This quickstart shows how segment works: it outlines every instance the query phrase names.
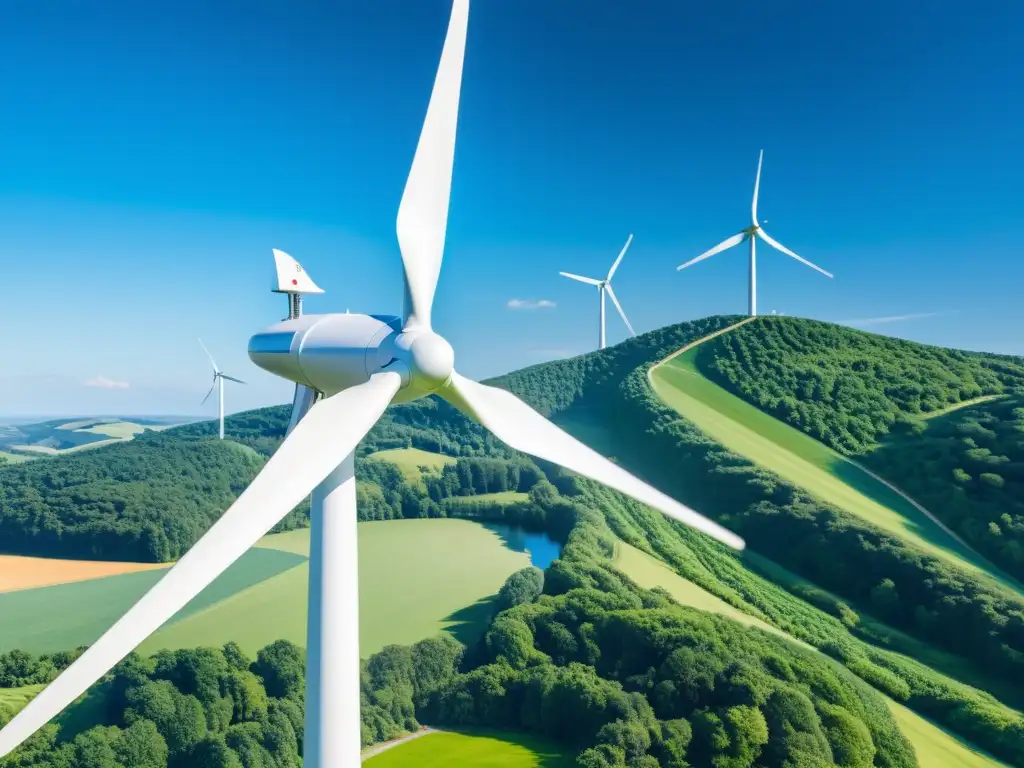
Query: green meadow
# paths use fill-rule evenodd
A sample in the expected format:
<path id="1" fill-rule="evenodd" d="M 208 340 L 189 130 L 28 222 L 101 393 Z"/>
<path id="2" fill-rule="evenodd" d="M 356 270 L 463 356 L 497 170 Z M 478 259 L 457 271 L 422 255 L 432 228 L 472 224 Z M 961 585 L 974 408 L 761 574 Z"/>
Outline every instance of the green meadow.
<path id="1" fill-rule="evenodd" d="M 361 654 L 366 657 L 390 643 L 409 644 L 444 631 L 467 643 L 478 637 L 492 610 L 491 600 L 511 573 L 529 564 L 529 555 L 507 549 L 498 534 L 476 523 L 455 519 L 407 520 L 368 522 L 359 524 L 361 621 L 360 626 Z M 165 648 L 190 648 L 200 646 L 219 646 L 232 639 L 250 654 L 279 638 L 305 645 L 308 566 L 304 563 L 264 580 L 162 629 L 139 648 L 145 653 Z M 261 551 L 308 555 L 308 529 L 265 538 Z"/>
<path id="2" fill-rule="evenodd" d="M 569 753 L 551 743 L 531 735 L 481 731 L 472 733 L 434 732 L 407 742 L 365 760 L 363 764 L 373 768 L 452 768 L 456 766 L 479 768 L 574 768 L 576 761 Z"/>
<path id="3" fill-rule="evenodd" d="M 431 471 L 440 471 L 446 465 L 456 463 L 456 459 L 445 455 L 414 448 L 402 448 L 398 449 L 388 449 L 371 454 L 371 458 L 390 462 L 399 468 L 408 483 L 419 484 L 424 466 Z"/>

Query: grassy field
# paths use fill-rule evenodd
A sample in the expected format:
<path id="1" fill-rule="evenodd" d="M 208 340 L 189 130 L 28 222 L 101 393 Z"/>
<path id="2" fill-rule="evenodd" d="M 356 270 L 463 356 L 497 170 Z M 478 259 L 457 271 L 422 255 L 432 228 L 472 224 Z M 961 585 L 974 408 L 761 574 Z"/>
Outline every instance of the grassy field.
<path id="1" fill-rule="evenodd" d="M 365 760 L 363 764 L 372 768 L 449 768 L 453 766 L 472 766 L 476 768 L 572 768 L 576 765 L 574 757 L 556 745 L 528 734 L 482 731 L 470 733 L 435 732 L 420 737 Z"/>
<path id="2" fill-rule="evenodd" d="M 389 643 L 409 644 L 445 630 L 464 642 L 477 638 L 491 611 L 490 600 L 511 573 L 529 564 L 529 555 L 506 548 L 498 534 L 478 524 L 462 519 L 368 522 L 359 524 L 361 625 L 360 638 L 362 655 L 368 656 Z M 147 653 L 166 647 L 175 648 L 218 645 L 234 639 L 250 654 L 279 637 L 305 644 L 308 567 L 304 564 L 258 584 L 158 632 L 140 648 Z M 308 554 L 308 531 L 303 530 L 266 538 L 260 546 L 301 554 Z"/>
<path id="3" fill-rule="evenodd" d="M 493 493 L 479 494 L 471 496 L 454 496 L 449 498 L 450 502 L 457 503 L 486 502 L 513 503 L 527 501 L 530 494 L 516 491 L 503 491 Z"/>
<path id="4" fill-rule="evenodd" d="M 954 735 L 950 734 L 897 702 L 887 698 L 887 704 L 901 731 L 913 743 L 920 768 L 1012 768 L 1005 764 L 965 743 Z"/>
<path id="5" fill-rule="evenodd" d="M 421 467 L 426 467 L 432 471 L 440 471 L 445 465 L 456 463 L 456 459 L 439 453 L 430 452 L 415 448 L 404 448 L 400 449 L 391 449 L 375 452 L 370 457 L 374 459 L 384 460 L 394 464 L 400 469 L 407 482 L 418 484 L 421 478 L 422 472 Z"/>
<path id="6" fill-rule="evenodd" d="M 155 564 L 68 560 L 7 555 L 0 555 L 0 593 L 69 583 L 118 575 L 167 568 L 166 564 Z"/>
<path id="7" fill-rule="evenodd" d="M 640 586 L 647 589 L 659 586 L 666 590 L 681 604 L 721 615 L 750 626 L 756 626 L 771 632 L 789 637 L 777 629 L 755 617 L 744 612 L 679 575 L 660 560 L 622 541 L 617 541 L 613 565 Z"/>
<path id="8" fill-rule="evenodd" d="M 971 406 L 1001 398 L 1006 395 L 995 394 L 993 395 L 986 395 L 975 398 L 950 405 L 941 409 L 926 413 L 919 417 L 924 420 L 928 420 L 954 412 Z"/>
<path id="9" fill-rule="evenodd" d="M 682 604 L 731 618 L 749 626 L 755 626 L 781 636 L 802 647 L 818 653 L 813 647 L 739 610 L 678 575 L 661 561 L 621 541 L 616 544 L 615 566 L 641 586 L 648 588 L 660 585 Z M 1005 764 L 981 752 L 955 735 L 947 732 L 914 712 L 883 695 L 901 730 L 913 744 L 921 768 L 1008 768 Z M 821 653 L 821 657 L 839 667 L 839 663 Z"/>
<path id="10" fill-rule="evenodd" d="M 655 391 L 663 401 L 715 440 L 809 492 L 911 542 L 925 551 L 970 570 L 986 573 L 1012 589 L 1019 590 L 1020 586 L 960 543 L 902 497 L 822 443 L 763 412 L 711 382 L 698 372 L 694 364 L 697 346 L 664 364 L 652 368 L 650 378 Z"/>
<path id="11" fill-rule="evenodd" d="M 35 457 L 2 451 L 0 451 L 0 459 L 3 459 L 7 461 L 0 461 L 0 467 L 5 463 L 10 464 L 18 464 L 30 460 Z"/>
<path id="12" fill-rule="evenodd" d="M 6 689 L 0 687 L 0 709 L 6 707 L 15 713 L 19 711 L 45 687 L 42 685 L 31 685 L 22 687 Z"/>

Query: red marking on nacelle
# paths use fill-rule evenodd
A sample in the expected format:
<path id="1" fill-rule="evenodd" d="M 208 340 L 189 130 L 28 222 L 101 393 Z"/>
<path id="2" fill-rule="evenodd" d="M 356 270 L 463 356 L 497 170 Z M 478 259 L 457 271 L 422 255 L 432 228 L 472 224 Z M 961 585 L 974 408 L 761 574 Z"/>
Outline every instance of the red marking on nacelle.
<path id="1" fill-rule="evenodd" d="M 297 281 L 298 280 L 294 279 L 291 281 L 293 285 L 297 285 Z"/>

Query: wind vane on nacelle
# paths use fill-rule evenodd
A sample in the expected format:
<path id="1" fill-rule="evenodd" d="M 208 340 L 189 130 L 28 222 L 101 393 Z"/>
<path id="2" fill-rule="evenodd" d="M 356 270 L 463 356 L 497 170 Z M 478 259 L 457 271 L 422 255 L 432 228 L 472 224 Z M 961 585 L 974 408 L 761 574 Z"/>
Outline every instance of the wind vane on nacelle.
<path id="1" fill-rule="evenodd" d="M 273 283 L 272 292 L 283 293 L 288 296 L 289 306 L 289 315 L 287 319 L 295 319 L 301 315 L 302 295 L 324 293 L 323 289 L 319 288 L 295 259 L 287 253 L 278 249 L 272 249 L 275 262 L 275 277 Z"/>

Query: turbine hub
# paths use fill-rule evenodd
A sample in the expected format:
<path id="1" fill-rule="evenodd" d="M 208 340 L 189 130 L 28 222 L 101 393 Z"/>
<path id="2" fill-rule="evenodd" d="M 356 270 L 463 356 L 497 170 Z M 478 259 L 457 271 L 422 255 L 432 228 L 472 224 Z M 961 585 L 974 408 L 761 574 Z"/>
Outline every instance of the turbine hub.
<path id="1" fill-rule="evenodd" d="M 405 331 L 397 339 L 396 345 L 400 350 L 404 351 L 413 384 L 416 389 L 427 392 L 433 392 L 445 385 L 448 381 L 454 369 L 454 351 L 450 344 L 441 336 L 431 331 Z"/>

